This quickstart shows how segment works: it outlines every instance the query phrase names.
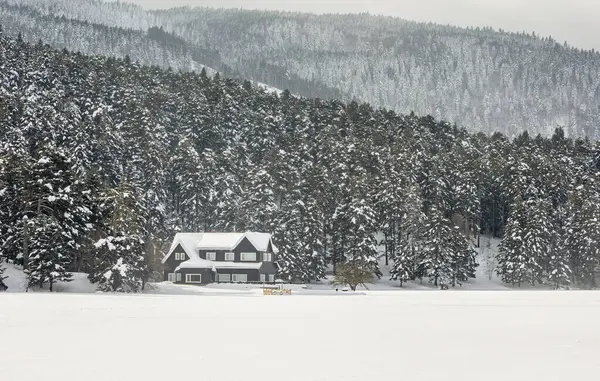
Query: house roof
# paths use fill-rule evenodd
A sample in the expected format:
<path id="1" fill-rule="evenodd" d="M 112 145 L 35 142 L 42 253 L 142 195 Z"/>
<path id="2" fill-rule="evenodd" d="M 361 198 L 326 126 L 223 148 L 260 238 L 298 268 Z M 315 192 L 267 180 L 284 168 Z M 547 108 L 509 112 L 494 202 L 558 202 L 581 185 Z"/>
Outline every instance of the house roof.
<path id="1" fill-rule="evenodd" d="M 259 262 L 251 262 L 247 263 L 235 262 L 215 262 L 199 258 L 197 259 L 192 259 L 181 263 L 175 270 L 176 272 L 182 269 L 200 269 L 198 268 L 207 269 L 249 269 L 260 269 L 263 263 Z"/>
<path id="2" fill-rule="evenodd" d="M 274 253 L 278 253 L 278 249 L 273 245 L 270 233 L 246 232 L 244 233 L 177 233 L 167 254 L 163 259 L 161 263 L 165 263 L 166 261 L 178 246 L 180 245 L 192 261 L 202 260 L 198 255 L 198 250 L 233 250 L 246 237 L 256 249 L 258 251 L 267 251 L 270 242 Z"/>
<path id="3" fill-rule="evenodd" d="M 245 233 L 204 233 L 195 247 L 199 250 L 232 250 L 242 241 L 245 236 Z M 257 246 L 256 250 L 260 250 Z"/>

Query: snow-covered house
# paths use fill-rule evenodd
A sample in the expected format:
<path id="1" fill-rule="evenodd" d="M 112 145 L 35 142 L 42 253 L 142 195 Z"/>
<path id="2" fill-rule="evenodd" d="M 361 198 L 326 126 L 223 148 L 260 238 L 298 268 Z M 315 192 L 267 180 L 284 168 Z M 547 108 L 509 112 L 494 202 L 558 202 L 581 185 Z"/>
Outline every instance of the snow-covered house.
<path id="1" fill-rule="evenodd" d="M 274 282 L 276 273 L 275 258 L 278 252 L 272 241 L 271 235 L 267 233 L 246 232 L 244 233 L 178 233 L 175 237 L 169 251 L 162 261 L 164 268 L 164 280 L 179 283 L 204 284 L 216 282 Z"/>

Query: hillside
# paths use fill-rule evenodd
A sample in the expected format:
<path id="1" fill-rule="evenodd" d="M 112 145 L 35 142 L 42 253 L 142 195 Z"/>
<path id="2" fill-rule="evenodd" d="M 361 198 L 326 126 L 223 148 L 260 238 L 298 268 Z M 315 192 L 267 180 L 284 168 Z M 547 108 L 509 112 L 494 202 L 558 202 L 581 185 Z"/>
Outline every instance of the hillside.
<path id="1" fill-rule="evenodd" d="M 71 272 L 87 273 L 105 289 L 136 290 L 158 276 L 160 252 L 171 240 L 175 231 L 272 231 L 281 251 L 278 261 L 280 278 L 306 283 L 323 278 L 327 266 L 348 262 L 362 263 L 379 276 L 376 231 L 385 234 L 391 277 L 400 282 L 416 280 L 457 287 L 475 277 L 475 252 L 466 234 L 478 242 L 481 234 L 507 237 L 498 259 L 498 275 L 509 284 L 595 287 L 600 259 L 600 234 L 595 223 L 600 215 L 600 146 L 584 139 L 567 139 L 559 128 L 551 138 L 531 138 L 526 132 L 512 141 L 501 135 L 472 134 L 428 116 L 402 115 L 354 102 L 324 101 L 268 92 L 244 82 L 192 73 L 175 73 L 121 59 L 60 51 L 45 45 L 0 37 L 0 234 L 0 256 L 38 270 L 28 276 L 35 283 L 59 282 Z"/>
<path id="2" fill-rule="evenodd" d="M 26 6 L 12 5 L 5 2 L 0 2 L 0 24 L 5 34 L 14 38 L 20 35 L 27 42 L 36 43 L 40 41 L 59 49 L 66 49 L 90 55 L 110 56 L 120 58 L 128 57 L 133 61 L 156 66 L 166 69 L 170 68 L 175 71 L 200 71 L 206 68 L 208 75 L 214 75 L 215 71 L 205 64 L 219 64 L 218 52 L 196 48 L 159 28 L 153 27 L 146 30 L 138 30 L 95 23 L 68 18 L 62 14 L 58 15 L 45 13 Z"/>
<path id="3" fill-rule="evenodd" d="M 181 8 L 162 11 L 150 11 L 125 3 L 105 3 L 89 0 L 4 0 L 11 4 L 24 4 L 40 13 L 144 32 L 153 26 L 159 26 L 186 42 L 190 47 L 212 53 L 202 55 L 199 62 L 234 77 L 257 81 L 304 96 L 328 99 L 356 100 L 403 113 L 427 114 L 466 127 L 470 131 L 490 134 L 499 131 L 511 138 L 526 130 L 532 135 L 550 136 L 557 126 L 562 126 L 568 137 L 586 136 L 596 141 L 600 136 L 600 57 L 597 52 L 575 49 L 546 37 L 500 32 L 489 29 L 468 29 L 365 15 L 318 15 L 274 12 Z M 74 50 L 81 49 L 81 44 L 75 39 L 64 42 Z"/>

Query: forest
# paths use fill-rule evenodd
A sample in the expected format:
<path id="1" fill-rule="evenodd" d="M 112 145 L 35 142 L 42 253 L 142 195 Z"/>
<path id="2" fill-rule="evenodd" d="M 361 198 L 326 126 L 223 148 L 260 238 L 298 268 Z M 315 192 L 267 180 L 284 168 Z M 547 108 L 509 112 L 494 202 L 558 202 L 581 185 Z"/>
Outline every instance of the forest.
<path id="1" fill-rule="evenodd" d="M 57 48 L 122 58 L 126 55 L 142 64 L 198 72 L 207 67 L 220 72 L 222 77 L 259 82 L 305 97 L 363 103 L 405 114 L 429 115 L 466 128 L 471 132 L 502 133 L 512 140 L 525 131 L 534 136 L 551 137 L 557 127 L 561 127 L 569 138 L 588 137 L 594 141 L 600 137 L 600 53 L 582 50 L 554 40 L 551 36 L 539 36 L 532 32 L 513 33 L 487 28 L 464 28 L 369 15 L 317 15 L 294 13 L 202 8 L 177 8 L 151 12 L 125 2 L 108 2 L 92 0 L 2 0 L 0 4 L 0 23 L 5 25 L 5 33 L 15 38 L 20 32 L 24 40 L 34 43 L 39 39 Z"/>
<path id="2" fill-rule="evenodd" d="M 600 265 L 600 144 L 585 138 L 568 138 L 560 127 L 549 137 L 524 132 L 511 140 L 503 134 L 471 133 L 464 128 L 427 115 L 403 114 L 354 101 L 327 100 L 266 92 L 248 82 L 200 73 L 168 70 L 113 57 L 91 56 L 0 35 L 0 258 L 24 266 L 31 287 L 50 287 L 58 281 L 68 280 L 72 272 L 86 272 L 101 290 L 138 292 L 162 270 L 158 262 L 176 231 L 265 231 L 274 233 L 280 252 L 277 262 L 281 279 L 305 283 L 323 278 L 327 266 L 355 262 L 382 276 L 377 266 L 375 233 L 384 232 L 392 277 L 400 283 L 420 278 L 440 286 L 457 286 L 475 275 L 475 250 L 480 234 L 504 237 L 498 256 L 498 273 L 507 284 L 550 284 L 557 288 L 580 287 L 595 288 Z"/>

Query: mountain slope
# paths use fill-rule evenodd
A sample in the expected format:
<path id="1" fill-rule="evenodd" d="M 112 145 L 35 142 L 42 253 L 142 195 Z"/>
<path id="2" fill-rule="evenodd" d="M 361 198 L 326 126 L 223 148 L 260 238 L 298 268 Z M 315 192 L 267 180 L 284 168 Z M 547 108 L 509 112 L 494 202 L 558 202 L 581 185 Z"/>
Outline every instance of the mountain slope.
<path id="1" fill-rule="evenodd" d="M 199 71 L 205 68 L 211 76 L 216 71 L 204 65 L 205 61 L 218 63 L 218 53 L 191 47 L 184 41 L 178 39 L 159 28 L 153 27 L 145 31 L 102 25 L 68 18 L 63 15 L 44 14 L 39 11 L 29 7 L 9 4 L 5 2 L 0 2 L 0 24 L 7 35 L 14 37 L 21 35 L 24 40 L 33 43 L 41 41 L 59 49 L 65 48 L 72 51 L 77 51 L 85 54 L 109 56 L 121 58 L 128 56 L 132 60 L 147 65 L 154 65 L 165 69 L 170 68 L 177 71 Z"/>
<path id="2" fill-rule="evenodd" d="M 595 141 L 600 135 L 600 54 L 571 48 L 550 39 L 531 35 L 497 32 L 490 29 L 468 29 L 366 15 L 316 15 L 292 13 L 194 8 L 178 8 L 160 11 L 146 11 L 132 4 L 86 0 L 4 0 L 11 4 L 24 4 L 43 15 L 52 15 L 146 33 L 152 26 L 161 27 L 177 39 L 186 43 L 186 48 L 198 62 L 223 72 L 226 76 L 253 80 L 303 96 L 331 99 L 358 100 L 404 113 L 428 114 L 465 127 L 471 131 L 491 134 L 497 131 L 513 137 L 526 130 L 532 135 L 550 136 L 557 126 L 562 126 L 567 136 L 587 136 Z M 81 50 L 81 44 L 75 38 L 63 41 L 72 49 Z M 140 63 L 151 64 L 153 58 L 142 57 Z M 52 25 L 39 28 L 53 35 Z"/>
<path id="3" fill-rule="evenodd" d="M 313 89 L 297 89 L 285 77 L 291 75 L 337 89 L 343 95 L 402 112 L 413 111 L 457 123 L 472 130 L 490 133 L 497 131 L 513 136 L 525 130 L 532 134 L 550 135 L 558 124 L 563 126 L 568 135 L 598 138 L 600 122 L 600 54 L 564 47 L 553 40 L 526 35 L 501 33 L 486 29 L 474 30 L 405 21 L 400 19 L 362 15 L 317 15 L 233 10 L 198 9 L 192 10 L 183 8 L 156 12 L 166 27 L 194 43 L 218 46 L 223 61 L 244 75 L 281 87 L 282 82 L 299 94 L 310 96 L 323 96 Z"/>

